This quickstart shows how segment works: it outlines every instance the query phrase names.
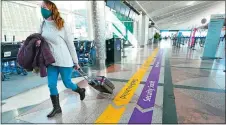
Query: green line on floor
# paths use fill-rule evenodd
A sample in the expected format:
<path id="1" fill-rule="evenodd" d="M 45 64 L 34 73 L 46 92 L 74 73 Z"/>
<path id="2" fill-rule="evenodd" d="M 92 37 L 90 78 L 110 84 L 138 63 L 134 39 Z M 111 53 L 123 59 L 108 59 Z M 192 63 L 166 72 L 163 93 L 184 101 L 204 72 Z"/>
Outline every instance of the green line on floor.
<path id="1" fill-rule="evenodd" d="M 204 91 L 211 92 L 222 93 L 226 93 L 226 90 L 222 89 L 213 88 L 209 88 L 199 87 L 193 86 L 179 85 L 174 85 L 173 84 L 174 88 L 186 89 L 191 90 L 195 90 Z M 109 78 L 110 81 L 123 82 L 128 82 L 128 79 L 123 79 Z M 158 86 L 164 86 L 164 83 L 158 83 Z M 144 80 L 143 82 L 142 80 L 140 84 L 145 84 Z"/>
<path id="2" fill-rule="evenodd" d="M 226 90 L 221 89 L 211 88 L 197 87 L 192 86 L 178 85 L 174 85 L 174 88 L 186 89 L 195 90 L 204 91 L 211 92 L 222 93 L 226 93 Z"/>
<path id="3" fill-rule="evenodd" d="M 210 70 L 225 70 L 223 69 L 215 69 L 203 67 L 190 67 L 176 66 L 172 66 L 170 67 L 181 68 L 186 68 L 193 69 L 197 69 Z"/>
<path id="4" fill-rule="evenodd" d="M 178 123 L 176 109 L 174 93 L 173 88 L 171 72 L 169 56 L 169 53 L 166 52 L 165 59 L 165 64 L 164 81 L 164 88 L 163 105 L 163 112 L 162 123 L 165 124 L 176 124 Z"/>
<path id="5" fill-rule="evenodd" d="M 195 69 L 208 70 L 220 70 L 224 71 L 224 69 L 216 69 L 204 67 L 191 67 L 177 66 L 173 66 L 173 65 L 170 67 L 179 68 L 184 68 Z M 117 64 L 129 64 L 129 63 L 114 63 Z M 143 65 L 141 64 L 133 64 L 136 65 Z M 131 64 L 133 63 L 130 63 L 130 65 Z M 154 65 L 149 65 L 152 66 Z M 160 66 L 163 67 L 165 66 Z"/>

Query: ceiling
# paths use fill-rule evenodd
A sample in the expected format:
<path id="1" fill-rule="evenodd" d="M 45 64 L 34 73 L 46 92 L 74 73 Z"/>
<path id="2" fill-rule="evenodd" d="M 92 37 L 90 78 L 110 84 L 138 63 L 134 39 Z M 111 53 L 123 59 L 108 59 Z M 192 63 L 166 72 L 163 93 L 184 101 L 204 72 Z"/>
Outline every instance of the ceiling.
<path id="1" fill-rule="evenodd" d="M 184 29 L 184 30 L 193 28 L 194 27 L 199 27 L 207 24 L 209 22 L 211 13 L 212 14 L 225 14 L 225 1 L 140 1 L 136 0 L 132 1 L 133 0 L 128 0 L 129 3 L 135 8 L 139 11 L 142 11 L 148 14 L 149 18 L 155 23 L 158 28 L 158 29 L 167 30 L 180 30 Z M 204 18 L 208 19 L 206 23 L 206 24 L 205 24 L 201 24 L 201 20 Z M 67 8 L 69 8 L 67 6 L 63 4 L 58 1 L 57 0 L 56 4 L 61 4 L 62 7 Z M 37 3 L 41 4 L 41 1 L 37 2 L 38 1 L 31 1 L 29 2 Z M 81 6 L 80 5 L 76 3 L 77 4 L 73 4 L 73 8 L 76 5 Z"/>
<path id="2" fill-rule="evenodd" d="M 173 30 L 180 29 L 190 29 L 194 27 L 198 27 L 202 25 L 200 21 L 204 18 L 208 19 L 206 23 L 208 23 L 211 14 L 225 14 L 225 1 L 131 1 L 132 6 L 138 10 L 144 12 L 152 19 L 159 29 Z"/>

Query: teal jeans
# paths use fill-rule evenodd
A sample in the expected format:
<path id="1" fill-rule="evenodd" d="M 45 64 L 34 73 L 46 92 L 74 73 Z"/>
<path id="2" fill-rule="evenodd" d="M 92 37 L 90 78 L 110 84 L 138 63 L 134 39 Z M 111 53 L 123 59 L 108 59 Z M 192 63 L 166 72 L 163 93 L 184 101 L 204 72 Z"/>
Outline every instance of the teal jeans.
<path id="1" fill-rule="evenodd" d="M 72 83 L 71 78 L 71 76 L 73 69 L 72 67 L 63 67 L 53 66 L 51 65 L 47 67 L 48 82 L 48 86 L 50 91 L 50 95 L 58 95 L 57 84 L 58 79 L 58 75 L 60 74 L 63 82 L 66 88 L 73 89 L 71 90 L 76 90 L 78 88 L 77 84 Z"/>

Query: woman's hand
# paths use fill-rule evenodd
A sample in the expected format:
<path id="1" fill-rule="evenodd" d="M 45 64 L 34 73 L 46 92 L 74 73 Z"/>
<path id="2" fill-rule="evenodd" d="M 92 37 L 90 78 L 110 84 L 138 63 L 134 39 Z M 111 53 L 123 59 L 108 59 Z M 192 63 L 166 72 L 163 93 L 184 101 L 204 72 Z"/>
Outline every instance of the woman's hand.
<path id="1" fill-rule="evenodd" d="M 39 47 L 41 43 L 41 40 L 37 40 L 39 41 L 36 41 L 36 47 Z"/>
<path id="2" fill-rule="evenodd" d="M 79 70 L 80 68 L 81 67 L 77 64 L 75 64 L 75 68 L 74 66 L 75 70 Z"/>

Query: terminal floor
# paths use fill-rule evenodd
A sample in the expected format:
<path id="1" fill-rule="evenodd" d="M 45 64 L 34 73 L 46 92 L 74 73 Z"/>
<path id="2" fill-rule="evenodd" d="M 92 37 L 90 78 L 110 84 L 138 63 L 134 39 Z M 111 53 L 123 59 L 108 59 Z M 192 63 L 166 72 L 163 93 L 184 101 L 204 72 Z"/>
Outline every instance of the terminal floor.
<path id="1" fill-rule="evenodd" d="M 28 75 L 24 76 L 25 75 L 21 75 L 13 74 L 9 75 L 9 79 L 2 81 L 2 92 L 1 94 L 2 100 L 5 100 L 9 98 L 17 95 L 30 90 L 43 85 L 47 84 L 47 79 L 46 77 L 42 78 L 38 75 L 40 74 L 35 74 L 31 72 L 28 72 Z M 83 67 L 83 70 L 86 71 L 88 67 Z M 75 73 L 72 77 L 73 78 L 77 77 Z M 59 80 L 61 79 L 59 75 Z"/>
<path id="2" fill-rule="evenodd" d="M 152 55 L 155 48 L 163 49 L 164 53 L 162 57 L 161 64 L 160 74 L 156 97 L 153 109 L 153 115 L 148 118 L 152 119 L 152 123 L 225 123 L 225 74 L 223 71 L 225 68 L 225 61 L 217 60 L 201 60 L 202 48 L 191 50 L 185 45 L 180 48 L 171 47 L 172 43 L 169 41 L 162 41 L 157 45 L 151 45 L 147 47 L 137 49 L 133 48 L 126 50 L 127 57 L 122 59 L 122 61 L 111 66 L 101 71 L 93 70 L 89 70 L 89 74 L 92 75 L 104 74 L 113 82 L 116 87 L 112 95 L 102 94 L 90 87 L 84 79 L 85 78 L 75 78 L 72 80 L 81 87 L 85 87 L 87 91 L 85 100 L 81 102 L 78 95 L 70 90 L 65 88 L 62 82 L 59 79 L 58 87 L 60 94 L 60 101 L 63 113 L 53 118 L 49 119 L 45 116 L 52 108 L 47 85 L 43 85 L 30 90 L 2 101 L 2 123 L 32 123 L 36 124 L 43 123 L 95 123 L 106 111 L 109 104 L 114 104 L 113 100 L 116 96 L 139 69 L 144 62 L 151 55 Z M 150 64 L 137 89 L 128 104 L 125 104 L 125 110 L 118 120 L 112 120 L 116 123 L 128 123 L 144 87 L 155 60 L 155 58 Z M 115 117 L 118 115 L 116 112 Z"/>

